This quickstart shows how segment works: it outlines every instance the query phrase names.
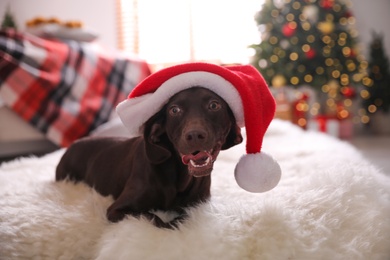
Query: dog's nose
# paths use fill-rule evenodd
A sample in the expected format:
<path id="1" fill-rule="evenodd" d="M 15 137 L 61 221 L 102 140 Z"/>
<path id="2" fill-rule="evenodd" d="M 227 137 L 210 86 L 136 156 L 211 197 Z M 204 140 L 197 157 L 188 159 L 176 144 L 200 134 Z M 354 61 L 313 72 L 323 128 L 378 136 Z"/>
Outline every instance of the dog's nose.
<path id="1" fill-rule="evenodd" d="M 207 138 L 207 132 L 200 130 L 194 130 L 186 133 L 185 137 L 187 142 L 190 143 L 195 143 L 204 142 Z"/>

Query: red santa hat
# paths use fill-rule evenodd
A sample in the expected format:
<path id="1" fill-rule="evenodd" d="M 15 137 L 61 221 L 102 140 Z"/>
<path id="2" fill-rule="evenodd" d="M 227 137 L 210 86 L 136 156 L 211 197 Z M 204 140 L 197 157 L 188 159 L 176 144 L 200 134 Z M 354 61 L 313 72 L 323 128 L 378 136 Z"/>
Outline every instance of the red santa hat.
<path id="1" fill-rule="evenodd" d="M 123 123 L 128 129 L 131 135 L 136 136 L 142 135 L 142 128 L 145 122 L 161 109 L 173 95 L 181 91 L 192 87 L 199 86 L 209 89 L 225 100 L 231 109 L 239 127 L 245 127 L 246 133 L 246 154 L 241 157 L 235 169 L 235 178 L 240 187 L 251 192 L 265 192 L 275 187 L 279 182 L 281 175 L 281 170 L 279 165 L 272 157 L 261 150 L 264 135 L 275 114 L 275 101 L 262 75 L 253 67 L 249 65 L 224 67 L 206 63 L 187 63 L 163 69 L 151 75 L 134 88 L 127 99 L 117 106 L 117 112 Z"/>

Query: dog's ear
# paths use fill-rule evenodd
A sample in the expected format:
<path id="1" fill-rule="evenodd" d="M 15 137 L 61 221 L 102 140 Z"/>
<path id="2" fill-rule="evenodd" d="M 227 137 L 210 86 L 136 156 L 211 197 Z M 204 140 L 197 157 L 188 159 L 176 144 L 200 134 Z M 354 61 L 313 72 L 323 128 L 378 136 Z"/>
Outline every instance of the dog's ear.
<path id="1" fill-rule="evenodd" d="M 241 130 L 239 126 L 234 121 L 231 126 L 231 128 L 227 136 L 225 143 L 223 144 L 221 149 L 224 150 L 225 150 L 234 146 L 241 143 L 243 140 L 243 138 L 241 134 Z"/>
<path id="2" fill-rule="evenodd" d="M 145 123 L 144 128 L 144 137 L 146 154 L 150 162 L 154 164 L 158 164 L 163 162 L 170 158 L 172 154 L 169 150 L 169 141 L 166 135 L 165 129 L 163 121 L 165 121 L 158 115 L 156 115 L 150 119 Z"/>

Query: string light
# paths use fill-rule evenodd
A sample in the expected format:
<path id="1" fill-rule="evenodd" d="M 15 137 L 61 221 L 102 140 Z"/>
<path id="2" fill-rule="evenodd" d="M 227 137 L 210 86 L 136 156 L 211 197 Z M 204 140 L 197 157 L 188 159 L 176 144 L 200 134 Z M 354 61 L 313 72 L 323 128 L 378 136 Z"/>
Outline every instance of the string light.
<path id="1" fill-rule="evenodd" d="M 265 68 L 269 65 L 268 64 L 267 60 L 263 59 L 260 59 L 258 63 L 259 67 L 264 69 Z"/>
<path id="2" fill-rule="evenodd" d="M 290 13 L 290 15 L 289 13 L 286 17 L 286 20 L 290 22 L 294 21 L 295 17 L 294 15 Z"/>
<path id="3" fill-rule="evenodd" d="M 273 18 L 277 18 L 279 15 L 279 11 L 275 9 L 271 11 L 271 15 Z"/>
<path id="4" fill-rule="evenodd" d="M 340 77 L 340 71 L 336 70 L 335 70 L 333 71 L 332 72 L 332 77 L 336 79 Z"/>
<path id="5" fill-rule="evenodd" d="M 334 99 L 330 98 L 329 99 L 328 98 L 326 102 L 327 106 L 331 107 L 335 106 L 335 102 Z"/>
<path id="6" fill-rule="evenodd" d="M 305 112 L 309 110 L 309 105 L 305 102 L 298 102 L 296 105 L 296 110 L 303 112 Z"/>
<path id="7" fill-rule="evenodd" d="M 353 81 L 357 82 L 361 82 L 363 77 L 363 75 L 359 73 L 357 73 L 352 76 Z"/>
<path id="8" fill-rule="evenodd" d="M 307 120 L 304 118 L 299 118 L 297 122 L 298 125 L 302 127 L 305 127 L 307 124 Z"/>
<path id="9" fill-rule="evenodd" d="M 321 90 L 325 93 L 329 92 L 330 88 L 329 85 L 326 84 L 322 86 Z"/>
<path id="10" fill-rule="evenodd" d="M 293 4 L 293 8 L 296 10 L 300 9 L 301 5 L 299 2 L 294 2 Z"/>
<path id="11" fill-rule="evenodd" d="M 274 63 L 278 62 L 279 58 L 277 55 L 273 55 L 270 57 L 270 61 L 273 63 Z"/>
<path id="12" fill-rule="evenodd" d="M 351 99 L 347 98 L 349 99 L 345 99 L 344 102 L 343 102 L 346 107 L 351 107 L 353 103 Z"/>
<path id="13" fill-rule="evenodd" d="M 297 27 L 297 23 L 294 21 L 293 21 L 289 23 L 289 27 L 292 29 L 296 29 Z"/>
<path id="14" fill-rule="evenodd" d="M 345 119 L 349 117 L 349 112 L 346 110 L 344 109 L 338 112 L 338 117 L 342 119 Z"/>
<path id="15" fill-rule="evenodd" d="M 339 38 L 346 39 L 348 38 L 348 36 L 345 32 L 341 32 L 339 35 Z"/>
<path id="16" fill-rule="evenodd" d="M 377 111 L 377 107 L 374 105 L 372 104 L 368 106 L 368 111 L 371 113 L 375 113 Z"/>
<path id="17" fill-rule="evenodd" d="M 278 40 L 277 37 L 273 36 L 271 38 L 270 36 L 269 42 L 274 45 L 277 44 Z"/>
<path id="18" fill-rule="evenodd" d="M 372 79 L 371 79 L 368 77 L 364 77 L 362 80 L 363 85 L 368 86 L 368 87 L 372 86 L 373 82 Z"/>
<path id="19" fill-rule="evenodd" d="M 289 55 L 291 56 L 289 56 L 292 61 L 296 61 L 298 59 L 299 55 L 295 52 L 294 52 Z"/>
<path id="20" fill-rule="evenodd" d="M 361 68 L 365 70 L 366 69 L 368 68 L 368 62 L 366 61 L 361 61 L 360 66 Z"/>
<path id="21" fill-rule="evenodd" d="M 349 76 L 346 74 L 342 74 L 340 77 L 340 81 L 341 85 L 345 85 L 344 86 L 349 84 Z"/>
<path id="22" fill-rule="evenodd" d="M 361 121 L 364 125 L 365 124 L 369 123 L 370 119 L 367 115 L 365 115 L 361 117 Z"/>
<path id="23" fill-rule="evenodd" d="M 352 16 L 348 18 L 348 22 L 350 25 L 354 25 L 356 22 L 356 21 L 355 17 Z"/>
<path id="24" fill-rule="evenodd" d="M 302 27 L 305 31 L 309 31 L 311 28 L 311 26 L 309 22 L 304 22 L 302 23 Z"/>
<path id="25" fill-rule="evenodd" d="M 337 43 L 338 43 L 339 46 L 344 46 L 346 44 L 346 40 L 344 39 L 339 39 Z"/>
<path id="26" fill-rule="evenodd" d="M 340 17 L 339 23 L 344 26 L 346 26 L 348 22 L 347 18 L 343 17 L 341 19 Z"/>
<path id="27" fill-rule="evenodd" d="M 336 12 L 340 12 L 341 10 L 341 6 L 339 4 L 335 4 L 333 7 L 333 10 Z"/>
<path id="28" fill-rule="evenodd" d="M 328 93 L 328 96 L 333 100 L 337 97 L 338 93 L 337 94 L 337 90 L 335 90 L 331 89 Z"/>
<path id="29" fill-rule="evenodd" d="M 308 52 L 310 49 L 310 45 L 306 44 L 305 43 L 302 47 L 302 49 L 304 52 Z"/>
<path id="30" fill-rule="evenodd" d="M 305 74 L 304 81 L 308 83 L 312 82 L 313 78 L 311 75 L 307 74 L 306 76 Z"/>
<path id="31" fill-rule="evenodd" d="M 296 85 L 300 84 L 299 83 L 299 78 L 295 76 L 290 79 L 291 84 Z"/>
<path id="32" fill-rule="evenodd" d="M 307 40 L 306 38 L 307 42 L 312 43 L 315 41 L 315 36 L 314 35 L 311 35 L 307 36 Z"/>
<path id="33" fill-rule="evenodd" d="M 325 61 L 325 64 L 330 67 L 330 65 L 331 67 L 334 63 L 333 59 L 329 58 L 328 57 Z"/>
<path id="34" fill-rule="evenodd" d="M 344 47 L 343 49 L 342 47 L 342 52 L 345 57 L 349 57 L 351 54 L 351 49 L 348 47 Z"/>
<path id="35" fill-rule="evenodd" d="M 273 51 L 273 53 L 281 58 L 283 58 L 285 55 L 285 51 L 278 47 L 275 47 Z"/>
<path id="36" fill-rule="evenodd" d="M 353 71 L 356 70 L 356 66 L 354 62 L 351 62 L 347 64 L 347 68 L 349 71 Z"/>
<path id="37" fill-rule="evenodd" d="M 370 96 L 369 92 L 366 90 L 361 90 L 360 95 L 363 99 L 368 99 Z"/>
<path id="38" fill-rule="evenodd" d="M 327 14 L 326 16 L 326 20 L 330 22 L 333 22 L 334 18 L 333 14 Z"/>
<path id="39" fill-rule="evenodd" d="M 313 117 L 314 116 L 318 115 L 318 110 L 312 109 L 311 108 L 310 113 Z"/>
<path id="40" fill-rule="evenodd" d="M 331 41 L 331 37 L 327 35 L 325 35 L 322 39 L 322 40 L 325 44 L 329 44 Z"/>

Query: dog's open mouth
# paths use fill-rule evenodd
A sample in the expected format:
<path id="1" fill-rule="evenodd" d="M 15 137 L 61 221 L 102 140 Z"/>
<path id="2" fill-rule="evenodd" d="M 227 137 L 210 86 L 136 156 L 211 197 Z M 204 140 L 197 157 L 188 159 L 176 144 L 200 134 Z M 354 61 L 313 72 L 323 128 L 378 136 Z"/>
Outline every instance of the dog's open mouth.
<path id="1" fill-rule="evenodd" d="M 182 162 L 186 165 L 188 166 L 189 173 L 195 177 L 199 177 L 206 176 L 210 174 L 212 170 L 214 161 L 215 161 L 220 151 L 221 146 L 219 145 L 210 150 L 196 151 L 192 152 L 194 153 L 186 154 L 181 154 Z"/>

